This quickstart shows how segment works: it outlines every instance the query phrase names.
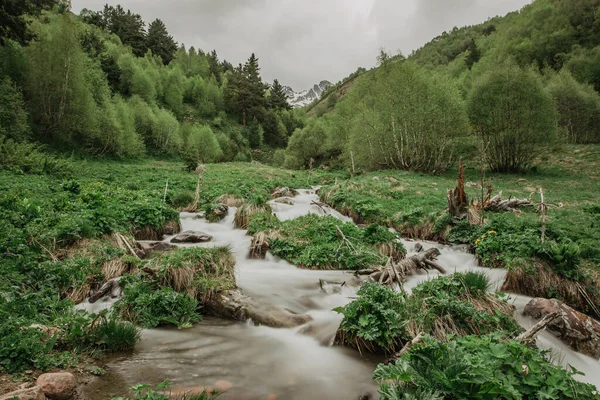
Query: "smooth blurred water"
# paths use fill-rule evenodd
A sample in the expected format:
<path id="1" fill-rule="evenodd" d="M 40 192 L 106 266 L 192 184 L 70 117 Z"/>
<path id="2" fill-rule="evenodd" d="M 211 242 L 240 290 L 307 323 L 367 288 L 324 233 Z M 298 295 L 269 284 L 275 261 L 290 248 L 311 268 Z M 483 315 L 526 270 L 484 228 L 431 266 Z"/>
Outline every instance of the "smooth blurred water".
<path id="1" fill-rule="evenodd" d="M 263 260 L 247 259 L 251 240 L 244 230 L 234 229 L 233 220 L 236 210 L 232 207 L 227 218 L 218 223 L 209 223 L 193 214 L 183 213 L 181 217 L 183 230 L 198 230 L 214 236 L 212 242 L 192 246 L 229 246 L 237 260 L 236 281 L 245 294 L 297 313 L 307 313 L 314 319 L 304 326 L 293 329 L 277 329 L 227 321 L 211 316 L 189 330 L 163 329 L 145 330 L 134 354 L 109 362 L 108 374 L 91 382 L 85 389 L 86 399 L 99 400 L 127 393 L 127 388 L 139 383 L 157 384 L 167 379 L 173 383 L 175 393 L 205 387 L 231 387 L 221 398 L 228 399 L 356 399 L 367 393 L 376 398 L 377 386 L 370 380 L 376 365 L 382 359 L 362 357 L 353 350 L 330 346 L 341 321 L 341 316 L 331 309 L 349 303 L 355 295 L 361 282 L 351 274 L 340 271 L 316 271 L 300 269 L 270 254 Z M 493 291 L 500 289 L 507 271 L 479 267 L 474 256 L 461 247 L 444 246 L 434 243 L 420 242 L 424 248 L 437 247 L 441 253 L 438 262 L 449 272 L 483 271 L 491 278 Z M 567 363 L 588 374 L 580 379 L 600 386 L 600 363 L 569 349 L 547 331 L 539 336 L 539 347 L 555 350 L 557 362 Z M 329 208 L 315 205 L 319 198 L 313 190 L 299 190 L 299 195 L 293 198 L 293 205 L 271 202 L 274 214 L 281 220 L 288 220 L 308 214 L 330 215 L 352 224 L 350 219 Z M 530 298 L 514 295 L 517 320 L 527 329 L 534 322 L 520 314 Z M 411 276 L 404 286 L 409 291 L 421 282 L 439 275 L 437 271 Z M 417 242 L 403 241 L 410 255 Z"/>

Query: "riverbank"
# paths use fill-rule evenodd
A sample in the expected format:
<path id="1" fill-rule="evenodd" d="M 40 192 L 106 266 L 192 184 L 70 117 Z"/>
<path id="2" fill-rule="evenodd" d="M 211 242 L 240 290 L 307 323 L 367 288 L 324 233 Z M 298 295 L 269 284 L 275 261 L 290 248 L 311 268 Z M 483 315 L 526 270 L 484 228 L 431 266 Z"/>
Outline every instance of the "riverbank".
<path id="1" fill-rule="evenodd" d="M 182 163 L 148 160 L 135 163 L 75 162 L 71 176 L 25 175 L 7 171 L 0 172 L 0 197 L 3 207 L 1 241 L 4 269 L 8 278 L 0 289 L 4 295 L 0 304 L 3 317 L 2 367 L 26 381 L 29 375 L 25 371 L 36 369 L 73 368 L 87 358 L 111 351 L 104 341 L 76 347 L 77 326 L 93 322 L 69 315 L 70 307 L 89 291 L 97 290 L 107 277 L 106 264 L 115 260 L 130 269 L 137 265 L 126 249 L 110 244 L 106 236 L 121 232 L 132 244 L 134 231 L 150 227 L 155 230 L 178 218 L 179 211 L 193 202 L 198 176 L 185 170 Z M 250 345 L 257 353 L 248 357 L 250 365 L 273 350 L 286 348 L 292 360 L 299 357 L 311 368 L 282 367 L 302 370 L 303 382 L 261 383 L 260 375 L 252 385 L 230 374 L 235 359 L 218 364 L 208 363 L 206 376 L 200 379 L 184 372 L 167 377 L 186 386 L 196 383 L 211 386 L 222 380 L 232 382 L 237 389 L 261 384 L 278 389 L 279 393 L 318 394 L 297 389 L 311 384 L 310 375 L 318 366 L 310 364 L 326 356 L 335 365 L 323 364 L 328 368 L 348 364 L 347 376 L 343 371 L 332 382 L 347 382 L 359 372 L 365 378 L 355 392 L 370 387 L 374 363 L 344 351 L 321 348 L 332 340 L 341 319 L 329 311 L 348 302 L 357 289 L 323 285 L 323 282 L 344 282 L 349 276 L 340 271 L 303 271 L 268 254 L 267 260 L 245 260 L 253 239 L 241 230 L 233 230 L 234 208 L 225 220 L 212 225 L 190 213 L 181 219 L 182 229 L 209 231 L 214 240 L 211 244 L 233 245 L 231 252 L 245 267 L 237 266 L 235 279 L 245 294 L 266 300 L 294 313 L 309 315 L 313 321 L 302 328 L 302 332 L 264 328 L 252 332 L 257 340 Z M 446 240 L 469 244 L 482 262 L 489 249 L 476 247 L 482 235 L 477 231 L 461 231 L 462 224 L 447 225 L 449 221 L 443 218 L 446 202 L 446 190 L 456 184 L 453 173 L 435 176 L 389 171 L 351 177 L 345 172 L 309 171 L 288 171 L 257 164 L 210 164 L 204 172 L 198 211 L 209 210 L 226 196 L 233 205 L 265 203 L 277 187 L 303 188 L 319 185 L 321 199 L 361 223 L 368 222 L 397 228 L 403 236 L 410 236 L 411 227 L 445 224 Z M 592 167 L 594 153 L 590 150 L 584 153 L 573 147 L 553 168 L 522 176 L 491 176 L 495 188 L 520 197 L 527 196 L 530 189 L 542 186 L 554 208 L 549 209 L 546 231 L 551 241 L 566 237 L 580 247 L 577 269 L 594 279 L 599 263 L 593 245 L 600 237 L 595 206 L 600 204 L 597 170 Z M 158 361 L 152 355 L 154 348 L 163 348 L 165 352 L 160 358 L 173 370 L 178 366 L 206 361 L 202 348 L 219 360 L 219 353 L 235 342 L 234 351 L 249 333 L 248 327 L 208 319 L 192 329 L 215 340 L 204 343 L 194 338 L 183 360 L 177 360 L 174 342 L 154 342 L 152 331 L 144 331 L 133 355 L 123 359 L 118 368 L 129 365 L 143 348 L 140 363 L 150 365 Z M 493 222 L 501 218 L 509 238 L 522 231 L 540 231 L 540 219 L 534 209 L 517 213 L 491 214 L 485 217 Z M 324 204 L 318 204 L 317 195 L 305 196 L 286 202 L 271 203 L 274 213 L 282 220 L 291 220 L 308 212 L 323 213 Z M 29 328 L 35 324 L 60 327 L 63 332 L 58 340 L 44 341 L 39 330 Z M 144 375 L 133 374 L 125 368 L 123 386 L 145 382 Z M 451 270 L 478 263 L 461 257 L 445 266 Z M 73 249 L 82 246 L 98 248 L 75 257 Z M 15 348 L 16 338 L 26 339 L 29 346 Z M 475 170 L 467 169 L 467 180 L 476 182 Z M 189 335 L 188 331 L 166 331 L 164 335 Z M 467 184 L 471 199 L 481 190 Z M 303 354 L 296 346 L 315 349 Z M 114 395 L 125 395 L 126 388 L 121 387 Z M 157 373 L 152 375 L 152 384 L 161 379 Z M 273 363 L 265 361 L 264 368 L 272 367 Z M 114 378 L 101 378 L 102 382 L 111 382 Z M 110 367 L 107 376 L 115 374 Z"/>

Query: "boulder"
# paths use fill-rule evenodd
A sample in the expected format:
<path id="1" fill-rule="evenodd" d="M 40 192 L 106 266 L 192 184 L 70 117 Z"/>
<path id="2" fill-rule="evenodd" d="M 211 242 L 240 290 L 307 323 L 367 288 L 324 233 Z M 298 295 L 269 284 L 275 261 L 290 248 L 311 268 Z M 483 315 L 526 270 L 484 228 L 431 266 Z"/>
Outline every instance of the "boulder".
<path id="1" fill-rule="evenodd" d="M 20 400 L 46 400 L 46 397 L 44 393 L 41 388 L 37 386 L 34 386 L 29 388 L 25 388 L 0 396 L 0 400 L 11 400 L 15 399 Z"/>
<path id="2" fill-rule="evenodd" d="M 272 201 L 275 203 L 279 204 L 283 204 L 292 206 L 295 204 L 293 200 L 291 198 L 287 197 L 281 197 L 274 200 Z"/>
<path id="3" fill-rule="evenodd" d="M 552 333 L 559 338 L 572 349 L 597 359 L 600 358 L 600 323 L 592 318 L 582 313 L 555 299 L 549 299 L 537 298 L 531 300 L 524 309 L 523 315 L 532 317 L 536 319 L 540 319 L 557 311 L 560 316 L 550 323 L 547 328 Z"/>
<path id="4" fill-rule="evenodd" d="M 177 221 L 169 221 L 162 229 L 162 233 L 165 235 L 174 235 L 180 232 L 181 230 L 181 226 L 179 222 Z"/>
<path id="5" fill-rule="evenodd" d="M 49 373 L 40 375 L 36 381 L 36 385 L 41 388 L 46 397 L 53 400 L 67 400 L 72 399 L 75 394 L 76 382 L 74 375 L 67 372 L 60 373 Z"/>
<path id="6" fill-rule="evenodd" d="M 213 237 L 205 233 L 197 231 L 186 231 L 181 233 L 171 240 L 171 243 L 202 243 L 212 241 Z"/>
<path id="7" fill-rule="evenodd" d="M 159 253 L 171 251 L 177 247 L 169 243 L 163 242 L 148 242 L 144 243 L 136 242 L 138 247 L 143 251 L 143 257 L 148 257 L 155 253 L 159 252 Z"/>
<path id="8" fill-rule="evenodd" d="M 283 197 L 293 197 L 297 195 L 297 192 L 292 189 L 288 187 L 279 187 L 274 190 L 272 194 L 272 198 L 275 199 Z"/>
<path id="9" fill-rule="evenodd" d="M 219 204 L 214 208 L 205 216 L 208 220 L 212 222 L 216 222 L 221 220 L 225 218 L 228 214 L 229 210 L 228 206 L 224 204 Z"/>

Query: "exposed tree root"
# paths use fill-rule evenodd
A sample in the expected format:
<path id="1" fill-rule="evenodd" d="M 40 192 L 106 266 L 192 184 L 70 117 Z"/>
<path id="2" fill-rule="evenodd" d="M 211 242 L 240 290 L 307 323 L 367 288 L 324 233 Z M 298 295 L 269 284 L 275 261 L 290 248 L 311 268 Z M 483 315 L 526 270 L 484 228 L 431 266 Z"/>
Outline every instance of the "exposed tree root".
<path id="1" fill-rule="evenodd" d="M 439 250 L 434 247 L 424 252 L 420 252 L 410 257 L 403 259 L 399 263 L 395 263 L 392 257 L 390 257 L 385 267 L 381 268 L 357 271 L 356 275 L 368 275 L 371 282 L 376 282 L 387 285 L 393 285 L 395 282 L 401 286 L 406 281 L 407 277 L 419 269 L 426 270 L 436 269 L 442 274 L 446 273 L 444 268 L 435 262 L 440 254 Z"/>
<path id="2" fill-rule="evenodd" d="M 533 206 L 531 198 L 521 199 L 514 199 L 510 197 L 506 200 L 502 200 L 502 191 L 494 197 L 491 197 L 491 189 L 490 187 L 482 205 L 482 202 L 478 200 L 473 203 L 473 207 L 477 210 L 481 210 L 497 212 L 512 212 L 517 211 L 519 207 Z"/>

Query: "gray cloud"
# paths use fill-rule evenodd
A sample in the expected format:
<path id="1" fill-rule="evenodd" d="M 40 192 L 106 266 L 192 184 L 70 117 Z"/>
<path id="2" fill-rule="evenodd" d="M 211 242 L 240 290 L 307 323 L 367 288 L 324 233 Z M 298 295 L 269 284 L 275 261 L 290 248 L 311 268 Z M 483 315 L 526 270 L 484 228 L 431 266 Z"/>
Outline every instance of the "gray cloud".
<path id="1" fill-rule="evenodd" d="M 360 67 L 372 67 L 380 47 L 408 54 L 442 32 L 460 26 L 479 23 L 491 17 L 513 11 L 527 4 L 528 0 L 171 0 L 123 0 L 107 2 L 113 5 L 119 4 L 141 15 L 148 22 L 160 17 L 177 41 L 207 51 L 216 49 L 220 56 L 235 64 L 242 62 L 253 52 L 259 56 L 264 78 L 269 82 L 276 78 L 298 90 L 307 88 L 324 79 L 338 81 Z M 74 12 L 84 9 L 100 10 L 107 0 L 73 0 Z"/>

